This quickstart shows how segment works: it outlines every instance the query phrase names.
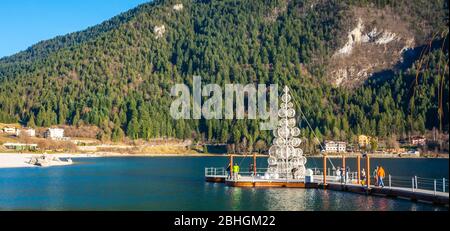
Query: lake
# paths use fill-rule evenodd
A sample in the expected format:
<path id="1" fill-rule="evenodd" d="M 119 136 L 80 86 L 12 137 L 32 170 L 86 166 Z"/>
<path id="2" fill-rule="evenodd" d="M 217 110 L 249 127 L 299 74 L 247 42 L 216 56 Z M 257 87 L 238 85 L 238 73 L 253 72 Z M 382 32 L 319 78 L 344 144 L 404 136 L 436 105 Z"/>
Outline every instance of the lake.
<path id="1" fill-rule="evenodd" d="M 234 188 L 218 184 L 204 182 L 204 168 L 226 166 L 228 159 L 224 157 L 108 157 L 104 158 L 74 158 L 75 164 L 70 166 L 43 168 L 28 168 L 0 169 L 0 210 L 155 210 L 159 211 L 172 210 L 178 211 L 197 210 L 231 211 L 238 210 L 254 211 L 277 210 L 315 211 L 330 210 L 433 210 L 448 210 L 448 208 L 403 200 L 316 189 L 256 188 Z M 390 175 L 411 176 L 415 174 L 425 177 L 449 178 L 449 159 L 371 159 L 372 167 L 380 163 Z M 318 158 L 308 158 L 308 167 L 321 167 L 322 160 Z M 237 159 L 243 168 L 250 163 L 251 158 Z M 266 163 L 264 158 L 259 158 L 257 167 L 265 167 Z M 347 159 L 347 165 L 355 169 L 355 159 Z M 341 166 L 340 159 L 331 159 L 335 166 Z"/>

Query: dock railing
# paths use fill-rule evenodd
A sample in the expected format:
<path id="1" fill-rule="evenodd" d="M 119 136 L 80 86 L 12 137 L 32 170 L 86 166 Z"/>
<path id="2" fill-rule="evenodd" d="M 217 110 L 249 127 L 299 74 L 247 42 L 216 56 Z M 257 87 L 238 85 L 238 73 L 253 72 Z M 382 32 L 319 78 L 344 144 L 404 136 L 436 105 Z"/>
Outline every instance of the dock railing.
<path id="1" fill-rule="evenodd" d="M 225 169 L 226 168 L 221 167 L 217 168 L 218 167 L 209 167 L 205 168 L 205 177 L 223 177 L 228 175 Z"/>
<path id="2" fill-rule="evenodd" d="M 410 177 L 404 176 L 397 176 L 388 174 L 383 179 L 384 187 L 391 188 L 395 187 L 402 188 L 411 189 L 411 191 L 425 190 L 437 192 L 449 193 L 449 180 L 445 178 L 430 178 L 415 176 Z M 342 183 L 356 183 L 358 178 L 357 172 L 350 171 L 347 178 L 347 181 L 345 181 L 345 174 L 341 175 L 338 171 L 328 168 L 327 171 L 327 182 Z M 314 172 L 314 176 L 316 180 L 323 182 L 323 169 L 317 168 L 311 168 Z M 371 175 L 371 186 L 374 186 L 377 181 L 375 176 Z M 362 182 L 360 179 L 360 185 Z"/>
<path id="3" fill-rule="evenodd" d="M 228 177 L 229 174 L 224 167 L 206 167 L 205 170 L 205 177 Z M 254 177 L 253 176 L 257 177 L 262 176 L 267 172 L 267 168 L 257 168 L 256 170 L 256 174 L 255 176 L 255 171 L 250 171 L 250 169 L 246 169 L 243 171 L 242 167 L 238 173 L 240 176 L 244 176 L 246 177 L 250 176 Z"/>
<path id="4" fill-rule="evenodd" d="M 386 188 L 400 188 L 409 189 L 414 192 L 422 190 L 432 191 L 435 193 L 449 193 L 449 180 L 445 178 L 438 179 L 415 176 L 410 177 L 404 176 L 396 176 L 388 174 L 383 180 L 384 186 Z M 326 171 L 327 183 L 356 184 L 358 184 L 358 173 L 354 171 L 350 171 L 347 173 L 342 174 L 334 169 L 327 168 Z M 207 167 L 205 170 L 205 177 L 221 177 L 230 178 L 229 174 L 224 167 Z M 250 177 L 254 179 L 262 178 L 267 171 L 267 168 L 256 168 L 256 176 L 254 171 L 250 171 L 250 169 L 240 170 L 238 174 L 241 177 Z M 316 182 L 323 183 L 323 168 L 310 168 L 313 172 L 313 181 Z M 371 186 L 375 186 L 376 180 L 375 176 L 371 175 L 366 175 L 371 178 Z M 364 183 L 360 178 L 359 184 Z M 289 179 L 293 179 L 290 175 Z"/>

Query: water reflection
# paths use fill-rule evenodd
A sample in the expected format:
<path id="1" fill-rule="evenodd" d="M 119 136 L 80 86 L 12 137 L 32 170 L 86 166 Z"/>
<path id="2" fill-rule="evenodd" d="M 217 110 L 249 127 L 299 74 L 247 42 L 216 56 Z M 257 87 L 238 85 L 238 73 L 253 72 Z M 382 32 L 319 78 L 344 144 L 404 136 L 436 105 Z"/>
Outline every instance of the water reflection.
<path id="1" fill-rule="evenodd" d="M 302 211 L 309 210 L 307 206 L 305 206 L 308 202 L 306 194 L 307 194 L 305 190 L 301 189 L 301 190 L 290 189 L 276 188 L 271 189 L 266 189 L 264 194 L 264 198 L 266 210 L 279 211 L 293 210 Z"/>
<path id="2" fill-rule="evenodd" d="M 242 196 L 242 192 L 243 188 L 232 187 L 228 187 L 228 190 L 230 198 L 229 204 L 230 203 L 231 210 L 235 211 L 239 211 L 241 210 L 241 206 L 243 203 L 241 200 Z"/>
<path id="3" fill-rule="evenodd" d="M 327 211 L 330 210 L 329 195 L 328 190 L 324 190 L 324 193 L 323 191 L 321 201 L 323 206 L 323 210 Z"/>
<path id="4" fill-rule="evenodd" d="M 63 204 L 60 202 L 64 201 L 64 190 L 65 188 L 63 184 L 64 180 L 64 176 L 60 176 L 65 172 L 58 169 L 56 167 L 55 170 L 49 173 L 48 176 L 48 183 L 43 185 L 43 187 L 45 191 L 44 193 L 46 194 L 49 199 L 47 200 L 42 200 L 43 207 L 45 207 L 49 210 L 57 210 L 59 205 Z"/>

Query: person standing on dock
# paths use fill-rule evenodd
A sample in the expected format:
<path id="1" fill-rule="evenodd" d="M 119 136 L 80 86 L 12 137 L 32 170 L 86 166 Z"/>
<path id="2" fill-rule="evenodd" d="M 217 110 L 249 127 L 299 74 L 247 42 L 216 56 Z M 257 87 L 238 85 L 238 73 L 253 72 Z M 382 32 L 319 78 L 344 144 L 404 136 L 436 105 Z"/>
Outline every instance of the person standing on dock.
<path id="1" fill-rule="evenodd" d="M 366 173 L 364 167 L 361 172 L 361 185 L 364 186 L 366 182 Z"/>
<path id="2" fill-rule="evenodd" d="M 336 169 L 335 173 L 337 181 L 338 180 L 340 180 L 341 173 L 339 165 Z"/>
<path id="3" fill-rule="evenodd" d="M 377 186 L 378 186 L 378 165 L 374 170 L 373 174 L 374 180 L 374 185 Z"/>
<path id="4" fill-rule="evenodd" d="M 347 165 L 345 172 L 345 182 L 346 184 L 349 180 L 349 175 L 350 169 Z"/>
<path id="5" fill-rule="evenodd" d="M 381 166 L 376 167 L 378 168 L 377 174 L 378 178 L 378 185 L 382 187 L 384 187 L 384 184 L 383 179 L 385 176 L 385 172 L 383 167 Z"/>
<path id="6" fill-rule="evenodd" d="M 238 179 L 239 167 L 237 163 L 233 166 L 233 172 L 234 178 L 233 176 L 234 180 L 237 180 Z"/>
<path id="7" fill-rule="evenodd" d="M 250 173 L 253 178 L 254 175 L 254 167 L 253 163 L 250 163 L 249 166 L 248 172 Z"/>
<path id="8" fill-rule="evenodd" d="M 231 179 L 232 175 L 231 177 L 231 163 L 229 163 L 226 169 L 228 175 L 227 178 L 230 179 Z"/>
<path id="9" fill-rule="evenodd" d="M 296 174 L 298 170 L 297 168 L 293 168 L 291 171 L 292 177 L 294 179 L 298 178 L 296 176 Z"/>

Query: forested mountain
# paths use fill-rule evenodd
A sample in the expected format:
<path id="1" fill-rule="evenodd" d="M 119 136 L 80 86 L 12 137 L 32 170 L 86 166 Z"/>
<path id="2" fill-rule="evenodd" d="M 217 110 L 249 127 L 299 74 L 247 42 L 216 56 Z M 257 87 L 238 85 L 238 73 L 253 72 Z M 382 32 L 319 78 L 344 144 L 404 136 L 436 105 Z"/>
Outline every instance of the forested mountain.
<path id="1" fill-rule="evenodd" d="M 286 84 L 293 90 L 296 100 L 319 137 L 353 141 L 357 134 L 375 135 L 383 138 L 392 136 L 403 137 L 413 134 L 422 134 L 434 127 L 448 133 L 449 92 L 448 45 L 448 1 L 349 0 L 345 1 L 303 0 L 236 0 L 208 1 L 171 0 L 150 2 L 87 30 L 41 42 L 18 54 L 0 59 L 0 122 L 19 122 L 27 126 L 75 125 L 96 125 L 103 131 L 98 134 L 100 139 L 118 141 L 126 136 L 132 139 L 148 139 L 160 137 L 171 137 L 238 144 L 243 147 L 252 147 L 258 140 L 260 145 L 271 140 L 271 133 L 258 130 L 258 122 L 253 120 L 173 120 L 168 113 L 172 99 L 169 89 L 176 83 L 192 84 L 192 75 L 201 75 L 205 83 L 266 83 Z M 391 23 L 401 22 L 401 30 L 388 33 L 382 22 L 386 16 L 396 14 Z M 360 40 L 355 37 L 353 28 L 358 27 L 358 12 L 371 11 L 370 17 L 363 18 L 366 29 L 359 28 Z M 333 76 L 345 69 L 345 83 L 359 83 L 336 85 Z M 364 75 L 353 76 L 351 70 L 371 65 Z M 302 123 L 302 135 L 313 141 L 311 131 Z M 340 51 L 347 52 L 350 46 L 354 52 L 346 56 L 336 56 Z M 351 66 L 362 57 L 367 61 L 359 66 Z M 396 59 L 380 60 L 379 57 L 393 57 L 394 50 Z M 357 49 L 377 51 L 369 55 Z"/>

